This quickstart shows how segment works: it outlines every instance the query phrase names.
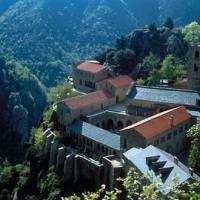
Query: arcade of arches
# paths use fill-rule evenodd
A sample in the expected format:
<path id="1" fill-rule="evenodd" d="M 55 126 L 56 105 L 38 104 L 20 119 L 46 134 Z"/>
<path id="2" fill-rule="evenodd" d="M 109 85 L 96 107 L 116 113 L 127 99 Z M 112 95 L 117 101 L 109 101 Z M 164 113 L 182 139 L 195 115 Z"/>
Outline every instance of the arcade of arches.
<path id="1" fill-rule="evenodd" d="M 104 120 L 95 124 L 97 125 L 95 126 L 100 127 L 104 129 L 111 130 L 120 130 L 124 128 L 125 127 L 129 126 L 133 124 L 132 121 L 128 120 L 124 122 L 123 122 L 120 120 L 119 119 L 116 123 L 113 119 L 107 119 L 109 120 Z"/>

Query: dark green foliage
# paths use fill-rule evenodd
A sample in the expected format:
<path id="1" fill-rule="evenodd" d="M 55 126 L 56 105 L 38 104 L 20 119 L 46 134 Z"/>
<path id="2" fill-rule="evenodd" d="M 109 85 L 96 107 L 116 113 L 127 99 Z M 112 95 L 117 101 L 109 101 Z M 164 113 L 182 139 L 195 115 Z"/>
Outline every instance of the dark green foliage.
<path id="1" fill-rule="evenodd" d="M 47 175 L 48 176 L 45 176 L 42 180 L 41 178 L 40 185 L 40 194 L 43 200 L 44 199 L 48 199 L 50 198 L 52 200 L 57 200 L 59 198 L 60 192 L 60 187 L 61 189 L 59 178 L 54 171 L 53 168 L 51 169 L 49 169 L 49 171 Z"/>
<path id="2" fill-rule="evenodd" d="M 189 160 L 189 164 L 199 175 L 200 173 L 200 120 L 199 118 L 197 124 L 192 127 L 188 132 L 188 136 L 191 141 L 191 145 L 189 157 L 188 162 Z"/>
<path id="3" fill-rule="evenodd" d="M 156 31 L 157 29 L 156 24 L 154 23 L 152 23 L 148 25 L 148 29 L 151 31 Z"/>
<path id="4" fill-rule="evenodd" d="M 130 49 L 123 49 L 125 50 L 120 50 L 116 52 L 113 59 L 115 64 L 119 69 L 118 71 L 121 71 L 122 73 L 127 72 L 125 73 L 130 73 L 131 71 L 134 67 L 136 63 L 136 57 L 134 51 Z"/>
<path id="5" fill-rule="evenodd" d="M 182 29 L 182 33 L 184 37 L 184 38 L 189 44 L 193 44 L 198 43 L 200 42 L 200 26 L 197 22 L 193 22 L 189 24 Z"/>
<path id="6" fill-rule="evenodd" d="M 188 1 L 184 0 L 125 0 L 121 1 L 111 0 L 107 1 L 103 0 L 67 0 L 60 0 L 56 2 L 51 0 L 37 0 L 37 4 L 34 0 L 0 0 L 0 53 L 13 58 L 25 64 L 34 74 L 38 76 L 45 85 L 51 87 L 64 80 L 71 70 L 70 67 L 74 61 L 81 59 L 88 59 L 109 46 L 112 46 L 113 39 L 122 34 L 127 33 L 152 22 L 154 22 L 159 25 L 167 16 L 172 16 L 176 25 L 182 26 L 195 20 L 199 23 L 200 19 L 199 14 L 200 0 L 192 0 Z M 166 48 L 162 46 L 157 47 L 157 41 L 160 43 L 159 36 L 154 33 L 151 37 L 154 37 L 154 43 L 149 45 L 150 49 L 153 45 L 157 52 L 161 51 Z M 129 48 L 129 46 L 124 46 L 122 37 L 115 48 Z M 157 32 L 154 24 L 150 24 L 148 29 L 152 32 Z M 137 55 L 141 49 L 140 44 L 137 51 L 132 48 Z M 147 48 L 144 55 L 139 56 L 144 58 L 148 53 L 149 49 Z M 144 35 L 143 40 L 145 44 L 148 39 Z M 172 28 L 172 24 L 168 22 L 166 26 Z M 164 40 L 162 44 L 166 44 Z M 10 8 L 9 12 L 6 11 Z"/>
<path id="7" fill-rule="evenodd" d="M 115 45 L 118 50 L 126 48 L 126 41 L 127 43 L 126 37 L 122 35 L 122 36 L 116 39 L 116 44 Z"/>
<path id="8" fill-rule="evenodd" d="M 63 99 L 68 97 L 72 97 L 78 95 L 78 94 L 74 89 L 72 85 L 69 81 L 66 81 L 56 87 L 54 87 L 48 90 L 48 101 L 53 104 L 54 103 L 56 103 Z"/>
<path id="9" fill-rule="evenodd" d="M 152 53 L 150 51 L 150 54 L 143 59 L 143 61 L 142 65 L 145 71 L 149 72 L 148 73 L 155 69 L 159 69 L 160 67 L 160 59 Z"/>
<path id="10" fill-rule="evenodd" d="M 164 22 L 163 25 L 163 26 L 167 28 L 172 29 L 174 28 L 174 23 L 171 17 L 167 17 Z"/>
<path id="11" fill-rule="evenodd" d="M 161 72 L 157 72 L 161 69 L 162 60 L 170 54 L 174 57 L 174 61 L 173 65 L 176 61 L 184 65 L 185 59 L 184 59 L 188 49 L 188 46 L 181 31 L 176 29 L 171 30 L 167 27 L 163 27 L 157 28 L 154 23 L 145 28 L 137 30 L 127 35 L 121 36 L 116 40 L 115 47 L 107 50 L 97 55 L 95 59 L 99 60 L 102 63 L 106 62 L 115 70 L 120 73 L 125 73 L 132 74 L 137 76 L 137 78 L 147 79 L 150 74 L 148 85 L 149 84 L 159 83 L 159 77 L 155 77 L 156 73 L 157 75 Z M 141 66 L 142 73 L 142 77 L 138 76 L 138 66 Z M 173 77 L 177 78 L 175 71 Z M 180 77 L 180 66 L 178 78 Z M 168 76 L 162 78 L 169 78 Z M 173 66 L 173 71 L 175 66 Z"/>
<path id="12" fill-rule="evenodd" d="M 4 59 L 0 59 L 0 106 L 0 116 L 1 120 L 0 124 L 1 134 L 0 136 L 1 144 L 0 148 L 2 155 L 14 158 L 17 154 L 20 159 L 20 153 L 22 150 L 22 144 L 28 140 L 30 134 L 29 132 L 32 127 L 37 125 L 39 121 L 45 106 L 46 106 L 46 96 L 44 88 L 35 76 L 31 74 L 28 70 L 17 63 L 12 61 L 6 63 Z"/>
<path id="13" fill-rule="evenodd" d="M 27 200 L 37 200 L 39 199 L 35 196 L 28 196 L 24 199 Z"/>
<path id="14" fill-rule="evenodd" d="M 0 200 L 11 200 L 11 197 L 8 190 L 4 189 L 4 191 L 3 189 L 0 195 Z"/>

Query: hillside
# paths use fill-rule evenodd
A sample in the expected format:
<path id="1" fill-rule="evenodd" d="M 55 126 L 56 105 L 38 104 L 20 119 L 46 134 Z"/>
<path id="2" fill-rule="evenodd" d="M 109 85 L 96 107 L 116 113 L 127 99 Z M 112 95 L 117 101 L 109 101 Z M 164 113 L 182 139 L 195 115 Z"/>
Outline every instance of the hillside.
<path id="1" fill-rule="evenodd" d="M 4 58 L 0 58 L 0 120 L 0 131 L 1 129 L 0 139 L 1 143 L 0 148 L 1 156 L 7 156 L 13 160 L 19 159 L 22 151 L 22 145 L 29 139 L 30 133 L 30 129 L 34 126 L 38 125 L 39 120 L 46 105 L 46 96 L 45 91 L 39 80 L 26 69 L 17 63 L 12 61 L 5 62 Z"/>
<path id="2" fill-rule="evenodd" d="M 0 16 L 10 8 L 13 4 L 17 2 L 17 0 L 0 0 Z"/>
<path id="3" fill-rule="evenodd" d="M 161 23 L 165 17 L 169 15 L 173 17 L 176 25 L 181 26 L 186 24 L 194 20 L 199 21 L 200 17 L 199 14 L 200 4 L 199 0 L 192 0 L 188 1 L 180 0 L 133 0 L 111 0 L 107 1 L 101 0 L 60 0 L 56 1 L 50 0 L 22 0 L 15 2 L 15 0 L 8 0 L 10 1 L 1 0 L 0 16 L 0 53 L 16 59 L 21 62 L 26 64 L 34 74 L 38 76 L 43 83 L 47 86 L 53 86 L 64 79 L 70 72 L 69 66 L 75 61 L 81 58 L 84 59 L 93 56 L 98 52 L 112 45 L 112 41 L 121 34 L 128 33 L 151 22 Z"/>

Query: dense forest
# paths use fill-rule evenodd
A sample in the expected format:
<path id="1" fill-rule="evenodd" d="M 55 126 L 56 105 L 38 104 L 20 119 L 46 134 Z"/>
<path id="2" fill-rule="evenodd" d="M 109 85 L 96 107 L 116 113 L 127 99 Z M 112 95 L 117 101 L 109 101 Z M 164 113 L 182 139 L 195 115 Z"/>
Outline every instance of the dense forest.
<path id="1" fill-rule="evenodd" d="M 128 74 L 132 76 L 136 81 L 137 79 L 137 84 L 148 85 L 159 85 L 161 80 L 168 80 L 172 87 L 176 80 L 186 78 L 187 74 L 187 54 L 189 45 L 200 41 L 200 26 L 197 22 L 193 22 L 189 24 L 182 28 L 176 28 L 174 22 L 171 17 L 167 17 L 161 26 L 157 27 L 155 23 L 151 23 L 143 28 L 135 30 L 136 31 L 121 36 L 116 39 L 114 47 L 105 50 L 95 56 L 94 59 L 98 60 L 101 64 L 106 63 L 110 68 L 114 72 L 118 74 Z"/>
<path id="2" fill-rule="evenodd" d="M 23 144 L 29 140 L 30 134 L 30 130 L 33 126 L 37 126 L 44 109 L 46 105 L 46 93 L 44 88 L 39 81 L 34 75 L 29 72 L 29 70 L 22 66 L 18 63 L 13 61 L 6 61 L 2 56 L 0 59 L 0 120 L 0 131 L 1 129 L 0 139 L 1 143 L 0 148 L 1 156 L 3 157 L 7 156 L 13 160 L 17 160 L 21 158 L 21 153 L 23 153 Z"/>
<path id="3" fill-rule="evenodd" d="M 172 16 L 174 20 L 175 25 L 179 27 L 184 26 L 194 20 L 200 22 L 199 12 L 200 4 L 199 0 L 192 0 L 188 1 L 182 0 L 117 0 L 111 0 L 107 1 L 101 0 L 61 0 L 57 1 L 49 0 L 0 0 L 0 53 L 23 63 L 48 87 L 54 86 L 61 82 L 70 72 L 70 67 L 74 61 L 81 59 L 86 59 L 95 55 L 103 49 L 113 46 L 113 42 L 115 38 L 124 33 L 128 33 L 138 28 L 144 27 L 148 23 L 155 22 L 159 27 L 163 22 L 167 16 Z M 145 40 L 147 34 L 142 34 L 138 31 L 135 36 L 141 41 L 142 36 Z M 175 35 L 172 35 L 169 42 L 173 43 Z M 152 37 L 156 37 L 155 33 Z"/>

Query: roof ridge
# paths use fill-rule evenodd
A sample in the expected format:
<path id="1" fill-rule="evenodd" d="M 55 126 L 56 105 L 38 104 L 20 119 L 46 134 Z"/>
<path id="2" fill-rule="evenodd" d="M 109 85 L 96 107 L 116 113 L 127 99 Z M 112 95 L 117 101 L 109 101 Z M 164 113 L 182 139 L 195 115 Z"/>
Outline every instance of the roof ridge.
<path id="1" fill-rule="evenodd" d="M 105 94 L 105 93 L 109 93 L 109 92 L 102 89 L 103 90 L 99 90 L 92 92 L 81 95 L 76 96 L 72 97 L 68 97 L 62 100 L 62 101 L 69 100 L 77 98 L 80 98 L 84 96 L 88 96 L 94 94 L 96 94 L 102 92 Z"/>
<path id="2" fill-rule="evenodd" d="M 145 124 L 154 119 L 157 119 L 158 117 L 162 117 L 161 116 L 166 114 L 170 112 L 181 108 L 185 108 L 185 110 L 187 109 L 183 106 L 179 106 L 174 108 L 173 108 L 162 112 L 154 115 L 138 122 L 136 122 L 136 123 L 129 126 L 121 130 L 125 130 L 129 128 L 129 127 L 131 128 L 135 128 L 141 125 L 141 124 Z"/>
<path id="3" fill-rule="evenodd" d="M 145 88 L 154 89 L 166 90 L 173 91 L 171 90 L 175 91 L 186 92 L 196 93 L 200 93 L 200 92 L 196 90 L 185 89 L 181 89 L 166 87 L 152 86 L 147 86 L 135 85 L 135 87 Z"/>

